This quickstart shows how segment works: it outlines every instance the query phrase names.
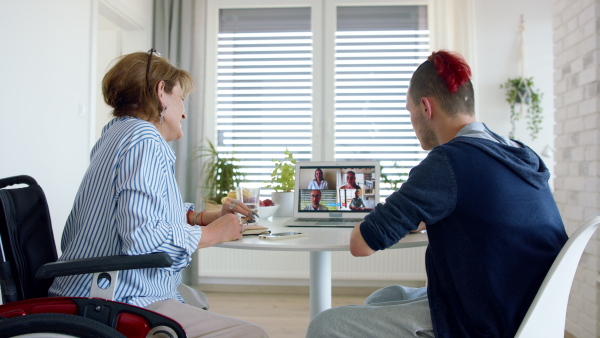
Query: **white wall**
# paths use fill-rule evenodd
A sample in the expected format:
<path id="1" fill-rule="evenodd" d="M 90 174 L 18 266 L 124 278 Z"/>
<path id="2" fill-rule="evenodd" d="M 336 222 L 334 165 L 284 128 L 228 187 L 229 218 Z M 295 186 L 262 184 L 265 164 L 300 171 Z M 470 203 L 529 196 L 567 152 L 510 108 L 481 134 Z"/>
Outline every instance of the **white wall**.
<path id="1" fill-rule="evenodd" d="M 544 94 L 542 101 L 544 116 L 542 128 L 536 140 L 532 142 L 523 119 L 517 127 L 515 137 L 529 146 L 540 155 L 545 146 L 553 144 L 554 121 L 553 90 L 553 53 L 552 0 L 506 0 L 502 1 L 492 0 L 476 0 L 474 13 L 475 23 L 475 64 L 474 69 L 477 113 L 479 120 L 485 123 L 494 131 L 502 135 L 508 135 L 510 128 L 510 109 L 505 100 L 505 90 L 498 87 L 508 79 L 519 76 L 519 27 L 521 14 L 523 15 L 525 27 L 525 68 L 526 76 L 533 76 L 535 84 Z M 552 172 L 554 158 L 542 157 Z"/>
<path id="2" fill-rule="evenodd" d="M 71 208 L 76 191 L 88 164 L 92 126 L 91 121 L 95 103 L 95 83 L 91 83 L 91 79 L 96 77 L 95 55 L 97 10 L 99 0 L 0 0 L 0 103 L 0 177 L 26 174 L 35 178 L 45 191 L 50 207 L 57 245 L 65 222 Z M 113 0 L 102 2 L 112 8 L 124 8 L 125 12 L 137 13 L 138 17 L 147 18 L 146 27 L 151 25 L 152 2 L 139 0 L 134 2 Z M 149 43 L 151 29 L 145 34 Z"/>

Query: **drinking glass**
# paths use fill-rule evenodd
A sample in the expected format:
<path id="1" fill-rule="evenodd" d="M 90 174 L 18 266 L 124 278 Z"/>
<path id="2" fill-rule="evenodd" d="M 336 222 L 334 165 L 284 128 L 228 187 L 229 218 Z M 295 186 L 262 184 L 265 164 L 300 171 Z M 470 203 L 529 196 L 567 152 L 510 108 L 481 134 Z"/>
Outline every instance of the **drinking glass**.
<path id="1" fill-rule="evenodd" d="M 240 186 L 236 188 L 236 196 L 238 200 L 242 202 L 252 210 L 257 212 L 260 204 L 260 187 L 254 187 Z"/>

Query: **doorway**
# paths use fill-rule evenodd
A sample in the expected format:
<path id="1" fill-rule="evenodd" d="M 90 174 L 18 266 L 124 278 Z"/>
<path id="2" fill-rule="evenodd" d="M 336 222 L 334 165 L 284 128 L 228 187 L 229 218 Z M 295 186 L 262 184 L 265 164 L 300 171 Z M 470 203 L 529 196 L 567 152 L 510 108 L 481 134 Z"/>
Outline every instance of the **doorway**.
<path id="1" fill-rule="evenodd" d="M 98 6 L 97 42 L 96 57 L 96 72 L 95 121 L 93 131 L 93 145 L 99 139 L 102 129 L 112 118 L 112 108 L 105 103 L 103 98 L 101 82 L 105 74 L 112 65 L 114 60 L 121 55 L 137 51 L 145 51 L 145 48 L 151 40 L 151 24 L 141 24 L 139 19 L 134 19 L 126 8 L 118 8 L 117 3 L 113 1 L 109 4 L 104 1 L 100 0 Z M 148 2 L 146 10 L 151 13 L 152 9 L 152 2 Z"/>

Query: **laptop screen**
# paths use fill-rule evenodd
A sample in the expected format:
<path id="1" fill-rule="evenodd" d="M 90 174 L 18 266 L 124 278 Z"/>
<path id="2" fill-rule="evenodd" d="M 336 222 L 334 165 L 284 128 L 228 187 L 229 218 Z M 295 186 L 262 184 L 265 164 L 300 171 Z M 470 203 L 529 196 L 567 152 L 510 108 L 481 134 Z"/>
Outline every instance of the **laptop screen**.
<path id="1" fill-rule="evenodd" d="M 300 162 L 296 163 L 295 205 L 294 216 L 298 218 L 361 218 L 373 210 L 379 199 L 379 162 L 373 161 L 366 162 Z"/>

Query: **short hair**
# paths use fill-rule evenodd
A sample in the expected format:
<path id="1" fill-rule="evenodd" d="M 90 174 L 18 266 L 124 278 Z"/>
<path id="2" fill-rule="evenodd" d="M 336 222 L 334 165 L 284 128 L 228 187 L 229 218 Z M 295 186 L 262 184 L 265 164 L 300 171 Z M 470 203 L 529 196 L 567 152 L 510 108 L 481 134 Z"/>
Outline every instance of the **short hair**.
<path id="1" fill-rule="evenodd" d="M 440 50 L 431 54 L 426 61 L 421 64 L 414 73 L 410 82 L 410 90 L 409 94 L 415 103 L 420 104 L 421 97 L 431 96 L 437 99 L 443 109 L 451 116 L 461 113 L 465 113 L 469 115 L 474 115 L 474 94 L 472 82 L 470 81 L 471 73 L 471 69 L 464 59 L 460 54 L 444 50 Z"/>
<path id="2" fill-rule="evenodd" d="M 118 57 L 114 65 L 105 75 L 102 81 L 102 90 L 105 102 L 114 109 L 112 113 L 114 117 L 132 116 L 151 121 L 159 121 L 162 107 L 157 95 L 156 89 L 160 81 L 165 81 L 165 91 L 170 94 L 176 84 L 180 84 L 185 97 L 194 89 L 193 80 L 189 72 L 172 66 L 167 58 L 155 55 L 151 59 L 151 64 L 148 84 L 146 77 L 146 72 L 150 53 L 137 52 Z"/>

